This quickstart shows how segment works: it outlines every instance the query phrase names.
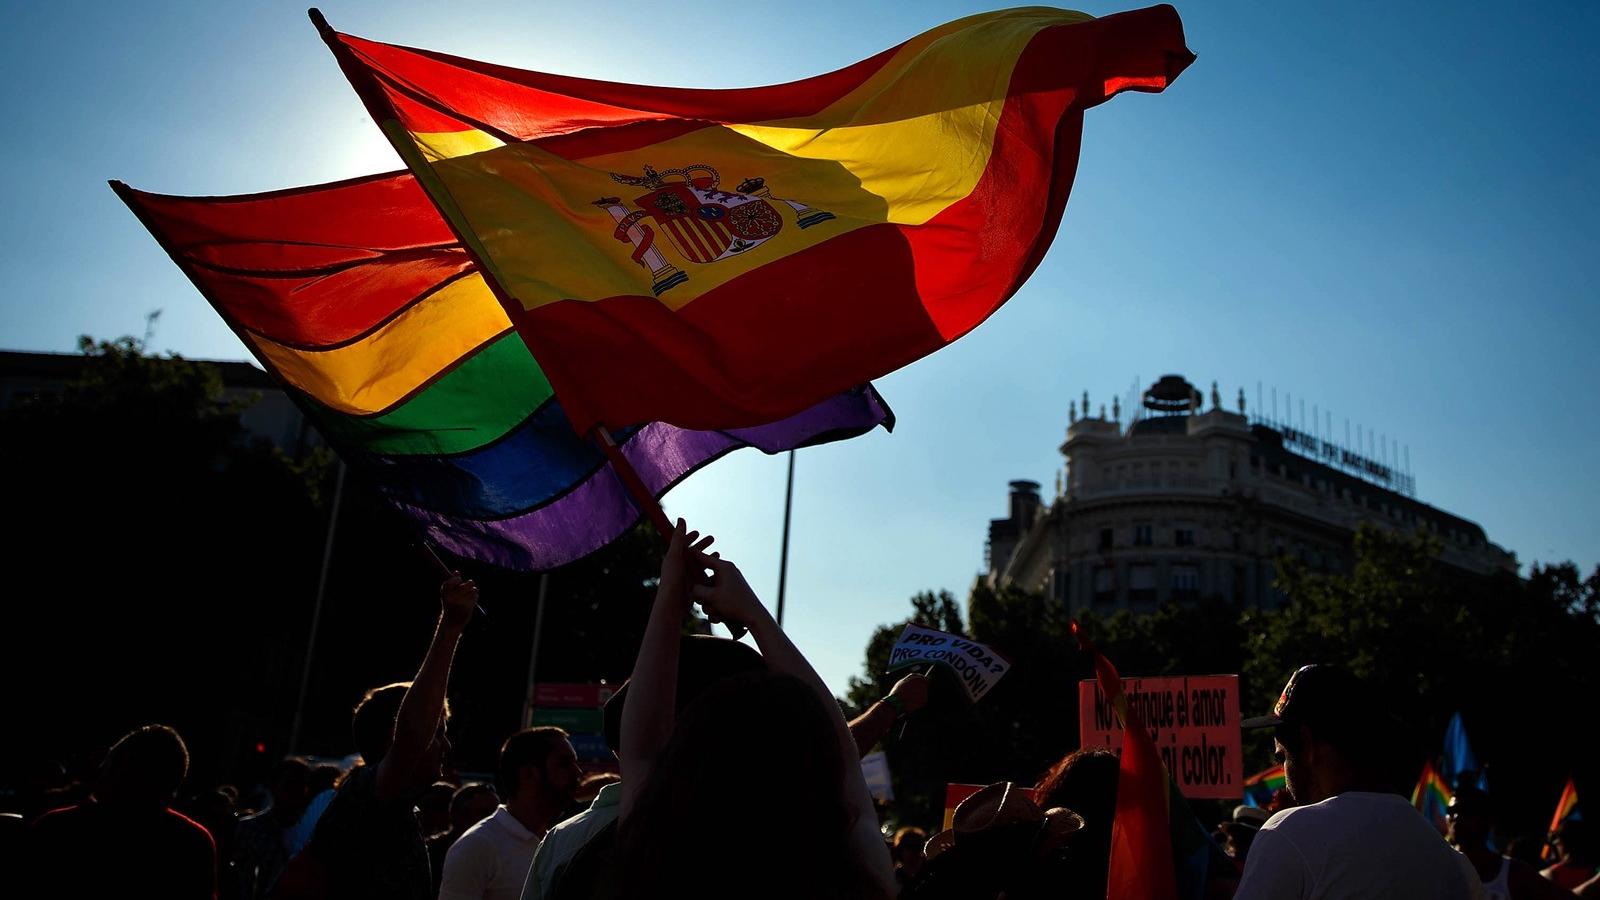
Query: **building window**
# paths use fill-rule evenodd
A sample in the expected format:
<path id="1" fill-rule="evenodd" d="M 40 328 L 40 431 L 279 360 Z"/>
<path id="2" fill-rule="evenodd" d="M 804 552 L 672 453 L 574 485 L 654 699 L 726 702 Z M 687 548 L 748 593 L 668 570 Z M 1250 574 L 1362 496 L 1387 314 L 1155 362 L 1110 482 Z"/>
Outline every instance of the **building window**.
<path id="1" fill-rule="evenodd" d="M 1054 570 L 1052 581 L 1053 596 L 1058 601 L 1066 605 L 1070 599 L 1070 569 L 1062 567 Z"/>
<path id="2" fill-rule="evenodd" d="M 1174 601 L 1193 601 L 1199 599 L 1200 591 L 1200 574 L 1197 567 L 1190 565 L 1173 566 L 1171 578 L 1171 596 Z"/>
<path id="3" fill-rule="evenodd" d="M 1156 589 L 1155 568 L 1152 564 L 1133 565 L 1130 570 L 1128 599 L 1133 603 L 1149 603 L 1156 601 Z"/>
<path id="4" fill-rule="evenodd" d="M 1108 551 L 1112 549 L 1113 545 L 1114 532 L 1112 528 L 1101 528 L 1099 534 L 1099 551 Z"/>
<path id="5" fill-rule="evenodd" d="M 1149 523 L 1139 523 L 1134 526 L 1134 546 L 1149 546 L 1153 544 L 1153 526 Z"/>
<path id="6" fill-rule="evenodd" d="M 1176 546 L 1185 547 L 1195 545 L 1195 532 L 1192 526 L 1180 526 L 1175 529 L 1174 536 L 1174 542 Z"/>
<path id="7" fill-rule="evenodd" d="M 1094 600 L 1098 603 L 1108 603 L 1114 601 L 1116 596 L 1116 582 L 1114 569 L 1110 566 L 1098 566 L 1093 573 Z"/>

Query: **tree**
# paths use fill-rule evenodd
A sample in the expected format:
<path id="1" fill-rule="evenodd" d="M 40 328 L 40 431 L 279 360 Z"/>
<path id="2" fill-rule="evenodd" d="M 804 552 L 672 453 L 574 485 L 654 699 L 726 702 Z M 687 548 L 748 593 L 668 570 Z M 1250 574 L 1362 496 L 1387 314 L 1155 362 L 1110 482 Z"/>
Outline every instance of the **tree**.
<path id="1" fill-rule="evenodd" d="M 1245 609 L 1215 596 L 1189 606 L 1167 604 L 1150 613 L 1079 614 L 1080 623 L 1125 677 L 1240 673 L 1243 715 L 1270 709 L 1289 674 L 1308 662 L 1340 663 L 1377 686 L 1393 707 L 1387 727 L 1396 750 L 1395 787 L 1409 793 L 1424 755 L 1437 754 L 1448 718 L 1461 711 L 1479 756 L 1489 764 L 1491 789 L 1507 834 L 1539 833 L 1569 772 L 1583 784 L 1596 784 L 1588 713 L 1600 684 L 1600 567 L 1585 579 L 1572 563 L 1533 567 L 1526 581 L 1508 573 L 1480 577 L 1443 565 L 1431 535 L 1389 532 L 1365 525 L 1353 535 L 1353 567 L 1346 573 L 1314 573 L 1292 558 L 1279 559 L 1276 585 L 1289 599 L 1279 610 Z M 1032 781 L 1046 766 L 1077 746 L 1077 683 L 1093 673 L 1068 633 L 1069 616 L 1059 605 L 1035 593 L 977 584 L 970 595 L 965 623 L 948 592 L 913 597 L 911 621 L 968 636 L 1003 652 L 1013 666 L 979 705 L 968 704 L 953 678 L 936 673 L 934 702 L 899 735 L 886 739 L 900 819 L 930 826 L 938 822 L 945 782 Z M 867 646 L 864 677 L 852 679 L 846 705 L 858 711 L 880 696 L 899 674 L 883 672 L 903 623 L 877 628 Z M 1270 764 L 1270 735 L 1257 733 L 1246 742 L 1246 774 Z"/>
<path id="2" fill-rule="evenodd" d="M 82 338 L 82 376 L 59 393 L 37 396 L 0 411 L 0 452 L 6 461 L 6 494 L 13 527 L 5 546 L 13 618 L 3 654 L 17 717 L 41 751 L 58 754 L 104 745 L 129 727 L 160 719 L 176 723 L 209 754 L 196 762 L 202 768 L 267 734 L 296 675 L 295 635 L 304 620 L 285 613 L 285 600 L 300 595 L 316 575 L 331 459 L 324 453 L 296 462 L 264 443 L 250 441 L 238 422 L 242 404 L 228 400 L 214 366 L 146 354 L 141 340 L 98 341 Z"/>
<path id="3" fill-rule="evenodd" d="M 192 747 L 196 784 L 228 779 L 252 784 L 274 757 L 284 754 L 304 660 L 332 495 L 335 459 L 325 450 L 298 461 L 249 436 L 238 420 L 244 404 L 227 399 L 217 367 L 171 355 L 153 356 L 139 339 L 84 340 L 82 375 L 57 394 L 43 394 L 0 410 L 0 441 L 13 536 L 3 545 L 11 616 L 0 651 L 9 710 L 25 734 L 6 754 L 79 760 L 79 772 L 95 765 L 93 755 L 130 728 L 158 720 L 175 725 Z M 367 687 L 412 677 L 437 615 L 439 571 L 416 547 L 417 536 L 353 465 L 347 478 L 312 669 L 300 750 L 335 757 L 351 752 L 349 711 Z M 602 550 L 551 574 L 538 676 L 545 681 L 619 681 L 630 672 L 664 547 L 644 525 Z M 492 771 L 497 748 L 521 719 L 540 577 L 457 560 L 454 565 L 481 583 L 487 617 L 470 624 L 459 653 L 452 691 L 454 760 L 464 771 Z"/>
<path id="4" fill-rule="evenodd" d="M 1572 564 L 1532 568 L 1526 581 L 1504 573 L 1479 578 L 1439 563 L 1437 540 L 1425 533 L 1392 533 L 1367 525 L 1354 534 L 1354 567 L 1346 574 L 1314 574 L 1292 560 L 1280 560 L 1278 586 L 1290 600 L 1281 610 L 1247 613 L 1244 624 L 1249 640 L 1244 668 L 1246 701 L 1257 709 L 1268 709 L 1290 672 L 1309 662 L 1341 663 L 1379 688 L 1395 716 L 1389 726 L 1397 753 L 1396 787 L 1408 791 L 1424 757 L 1437 755 L 1448 719 L 1460 711 L 1478 753 L 1490 768 L 1490 787 L 1507 833 L 1540 833 L 1568 771 L 1590 772 L 1586 715 L 1575 715 L 1574 703 L 1600 689 L 1600 662 L 1593 652 L 1600 640 L 1595 608 L 1600 572 L 1583 581 Z"/>

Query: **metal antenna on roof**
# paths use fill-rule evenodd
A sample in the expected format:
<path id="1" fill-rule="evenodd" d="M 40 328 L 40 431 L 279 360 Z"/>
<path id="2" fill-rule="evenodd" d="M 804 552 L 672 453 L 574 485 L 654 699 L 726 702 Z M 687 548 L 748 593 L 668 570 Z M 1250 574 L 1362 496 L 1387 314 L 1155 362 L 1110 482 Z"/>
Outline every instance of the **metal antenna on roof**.
<path id="1" fill-rule="evenodd" d="M 145 330 L 141 342 L 141 348 L 146 353 L 151 352 L 151 345 L 155 331 L 157 321 L 162 313 L 162 309 L 158 308 L 147 313 L 145 318 L 146 324 Z"/>

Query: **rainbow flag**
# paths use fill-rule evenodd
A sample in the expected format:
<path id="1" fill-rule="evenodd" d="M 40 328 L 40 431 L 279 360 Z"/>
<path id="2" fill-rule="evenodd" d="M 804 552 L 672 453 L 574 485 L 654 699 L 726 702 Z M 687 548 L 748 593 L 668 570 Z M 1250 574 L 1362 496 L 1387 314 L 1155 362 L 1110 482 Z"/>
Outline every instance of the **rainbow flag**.
<path id="1" fill-rule="evenodd" d="M 518 336 L 479 270 L 409 173 L 397 173 L 332 184 L 236 197 L 177 197 L 142 192 L 114 182 L 114 189 L 267 370 L 275 374 L 327 440 L 433 542 L 459 556 L 520 570 L 541 570 L 564 564 L 602 547 L 636 522 L 640 514 L 619 477 L 592 444 L 573 432 L 547 377 Z M 687 430 L 657 422 L 614 432 L 622 452 L 657 497 L 699 467 L 735 448 L 753 446 L 770 453 L 892 427 L 893 415 L 870 386 L 842 393 L 786 420 L 744 430 Z"/>
<path id="2" fill-rule="evenodd" d="M 1074 619 L 1070 627 L 1081 648 L 1091 655 L 1100 689 L 1114 707 L 1123 728 L 1116 807 L 1107 884 L 1107 900 L 1199 900 L 1205 893 L 1211 863 L 1227 859 L 1210 839 L 1209 831 L 1199 823 L 1164 765 L 1148 731 L 1126 699 L 1117 669 L 1100 653 Z"/>
<path id="3" fill-rule="evenodd" d="M 1445 829 L 1448 804 L 1453 797 L 1453 790 L 1430 761 L 1425 763 L 1417 784 L 1411 798 L 1413 805 L 1442 831 Z"/>
<path id="4" fill-rule="evenodd" d="M 473 258 L 553 385 L 577 431 L 656 420 L 690 428 L 729 428 L 772 422 L 909 363 L 964 335 L 1013 294 L 1045 255 L 1074 181 L 1084 111 L 1123 91 L 1161 92 L 1192 62 L 1175 9 L 1159 6 L 1106 17 L 1035 7 L 984 13 L 943 25 L 844 69 L 785 84 L 725 91 L 620 84 L 516 69 L 340 34 L 311 12 L 349 81 Z M 759 73 L 760 51 L 728 33 L 702 49 Z"/>
<path id="5" fill-rule="evenodd" d="M 1243 784 L 1243 798 L 1246 805 L 1257 807 L 1266 807 L 1278 790 L 1286 788 L 1286 776 L 1283 765 L 1279 764 L 1248 777 Z"/>
<path id="6" fill-rule="evenodd" d="M 1570 775 L 1560 795 L 1547 834 L 1552 836 L 1567 818 L 1582 816 L 1578 811 L 1578 798 L 1575 785 L 1575 781 Z M 1551 859 L 1554 855 L 1553 847 L 1547 842 L 1542 855 L 1546 859 Z"/>

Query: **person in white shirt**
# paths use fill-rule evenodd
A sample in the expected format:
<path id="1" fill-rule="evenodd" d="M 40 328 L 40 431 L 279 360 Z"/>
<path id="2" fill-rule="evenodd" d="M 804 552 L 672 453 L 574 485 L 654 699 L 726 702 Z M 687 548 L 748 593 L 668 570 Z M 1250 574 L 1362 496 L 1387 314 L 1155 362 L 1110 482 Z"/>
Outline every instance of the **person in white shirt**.
<path id="1" fill-rule="evenodd" d="M 1235 900 L 1402 898 L 1409 900 L 1482 900 L 1482 884 L 1471 866 L 1407 800 L 1389 789 L 1383 772 L 1394 734 L 1375 694 L 1343 670 L 1331 666 L 1313 665 L 1300 668 L 1289 680 L 1271 714 L 1243 721 L 1243 728 L 1273 727 L 1276 756 L 1284 765 L 1288 791 L 1298 806 L 1277 812 L 1261 828 L 1252 845 Z"/>
<path id="2" fill-rule="evenodd" d="M 620 783 L 603 786 L 588 809 L 552 828 L 538 849 L 524 885 L 521 900 L 546 900 L 564 897 L 589 897 L 605 892 L 601 881 L 614 871 L 616 826 L 622 790 Z M 705 635 L 681 636 L 674 708 L 679 713 L 709 688 L 724 679 L 766 668 L 764 661 L 754 648 L 735 640 Z M 604 738 L 613 752 L 621 748 L 623 711 L 631 689 L 627 681 L 604 704 Z M 623 778 L 631 777 L 623 770 Z"/>
<path id="3" fill-rule="evenodd" d="M 535 854 L 549 827 L 572 802 L 582 774 L 575 752 L 563 730 L 551 726 L 522 730 L 508 738 L 501 748 L 496 783 L 507 803 L 463 834 L 446 855 L 438 900 L 518 900 Z"/>

